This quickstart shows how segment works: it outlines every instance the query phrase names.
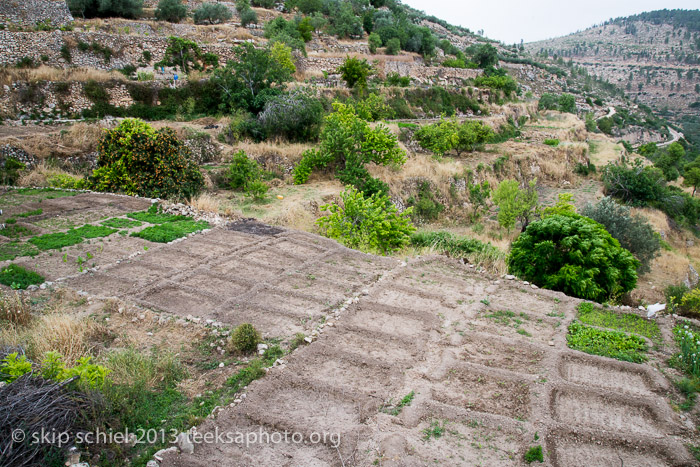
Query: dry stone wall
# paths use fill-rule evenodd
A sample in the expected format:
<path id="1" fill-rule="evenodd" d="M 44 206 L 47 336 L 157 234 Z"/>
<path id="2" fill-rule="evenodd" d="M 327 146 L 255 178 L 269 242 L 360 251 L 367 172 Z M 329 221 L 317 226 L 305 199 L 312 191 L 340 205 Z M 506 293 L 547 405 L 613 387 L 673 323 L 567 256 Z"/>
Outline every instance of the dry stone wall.
<path id="1" fill-rule="evenodd" d="M 0 24 L 8 24 L 21 27 L 32 27 L 39 23 L 47 21 L 51 24 L 58 27 L 63 26 L 73 21 L 73 18 L 67 6 L 65 0 L 0 0 Z"/>
<path id="2" fill-rule="evenodd" d="M 135 64 L 142 60 L 143 51 L 150 51 L 153 63 L 163 59 L 167 45 L 167 38 L 130 35 L 119 35 L 94 32 L 69 32 L 56 30 L 48 32 L 24 32 L 0 31 L 0 65 L 13 65 L 26 56 L 37 62 L 42 62 L 47 65 L 65 68 L 73 66 L 86 67 L 105 70 L 118 69 L 130 64 Z M 204 52 L 211 52 L 219 56 L 223 64 L 232 57 L 231 45 L 227 44 L 204 44 L 200 46 Z M 111 58 L 107 61 L 102 54 L 91 51 L 80 51 L 77 46 L 81 42 L 89 44 L 96 43 L 113 51 Z M 71 51 L 71 61 L 69 62 L 62 56 L 61 50 L 64 45 Z M 42 61 L 42 55 L 49 60 Z"/>
<path id="3" fill-rule="evenodd" d="M 481 74 L 482 70 L 438 67 L 426 67 L 421 59 L 411 61 L 395 60 L 383 60 L 378 63 L 378 73 L 383 76 L 389 73 L 397 73 L 402 76 L 409 76 L 419 83 L 450 84 L 461 85 L 463 80 L 475 78 Z M 310 72 L 334 74 L 337 69 L 342 65 L 345 59 L 344 57 L 318 57 L 311 56 L 299 59 L 297 65 L 298 69 L 308 73 Z"/>

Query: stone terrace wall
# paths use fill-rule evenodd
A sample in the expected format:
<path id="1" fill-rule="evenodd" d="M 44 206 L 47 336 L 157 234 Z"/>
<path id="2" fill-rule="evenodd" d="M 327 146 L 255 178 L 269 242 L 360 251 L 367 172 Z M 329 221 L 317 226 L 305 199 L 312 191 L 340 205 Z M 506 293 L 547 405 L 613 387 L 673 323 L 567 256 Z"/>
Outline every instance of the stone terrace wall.
<path id="1" fill-rule="evenodd" d="M 426 67 L 421 59 L 411 61 L 387 60 L 379 61 L 379 73 L 383 75 L 390 73 L 397 73 L 402 76 L 409 76 L 421 83 L 432 83 L 437 80 L 440 84 L 461 84 L 462 80 L 475 78 L 481 74 L 482 70 L 438 67 Z M 301 58 L 297 64 L 299 69 L 308 72 L 327 72 L 332 75 L 336 69 L 344 63 L 345 58 L 335 57 L 316 57 L 310 56 L 305 58 Z"/>
<path id="2" fill-rule="evenodd" d="M 37 22 L 43 22 L 47 20 L 55 26 L 62 26 L 73 21 L 73 18 L 67 6 L 65 0 L 0 0 L 0 23 L 9 23 L 17 26 L 28 27 L 35 26 Z"/>
<path id="3" fill-rule="evenodd" d="M 144 50 L 150 51 L 154 62 L 160 61 L 163 57 L 167 46 L 167 39 L 162 37 L 152 37 L 108 34 L 96 32 L 67 32 L 61 31 L 39 32 L 22 32 L 0 31 L 0 65 L 15 65 L 22 57 L 30 57 L 39 63 L 43 54 L 48 57 L 47 65 L 65 68 L 72 66 L 87 67 L 104 70 L 119 69 L 129 64 L 135 64 L 140 61 Z M 80 41 L 90 44 L 94 42 L 113 50 L 114 54 L 108 63 L 103 56 L 89 51 L 83 52 L 78 50 L 77 45 Z M 217 54 L 223 64 L 232 57 L 231 46 L 227 44 L 202 44 L 203 51 Z M 65 44 L 71 51 L 72 60 L 69 64 L 61 55 L 61 49 Z"/>

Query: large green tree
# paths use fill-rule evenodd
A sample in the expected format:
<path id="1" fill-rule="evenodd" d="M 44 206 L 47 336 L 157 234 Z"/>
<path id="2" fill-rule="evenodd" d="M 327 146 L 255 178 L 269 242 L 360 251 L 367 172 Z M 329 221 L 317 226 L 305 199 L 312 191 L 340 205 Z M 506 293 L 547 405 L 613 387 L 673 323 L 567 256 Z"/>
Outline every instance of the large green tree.
<path id="1" fill-rule="evenodd" d="M 233 60 L 229 60 L 225 67 L 217 69 L 213 74 L 211 79 L 221 92 L 222 98 L 221 106 L 223 110 L 231 112 L 239 108 L 244 108 L 252 112 L 257 113 L 262 110 L 267 100 L 281 93 L 284 84 L 291 80 L 292 72 L 288 62 L 272 54 L 270 48 L 256 48 L 253 44 L 248 43 L 235 47 Z"/>

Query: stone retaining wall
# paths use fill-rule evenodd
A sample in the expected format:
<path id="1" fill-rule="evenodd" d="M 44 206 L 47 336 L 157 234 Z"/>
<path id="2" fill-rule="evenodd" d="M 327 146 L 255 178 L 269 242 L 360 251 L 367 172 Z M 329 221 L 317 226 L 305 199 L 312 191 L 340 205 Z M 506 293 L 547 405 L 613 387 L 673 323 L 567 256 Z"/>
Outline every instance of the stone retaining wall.
<path id="1" fill-rule="evenodd" d="M 150 51 L 153 63 L 163 59 L 167 45 L 167 38 L 126 35 L 120 35 L 91 32 L 61 31 L 57 30 L 48 32 L 22 32 L 0 31 L 0 65 L 14 65 L 22 58 L 29 57 L 38 63 L 64 68 L 73 66 L 94 68 L 104 70 L 120 69 L 129 64 L 135 64 L 142 60 L 143 51 Z M 222 64 L 232 58 L 232 47 L 228 44 L 201 44 L 202 52 L 211 52 L 219 56 Z M 77 46 L 81 42 L 89 44 L 96 43 L 113 51 L 112 56 L 108 62 L 102 54 L 91 51 L 80 51 Z M 64 45 L 70 50 L 71 58 L 70 63 L 62 56 L 61 50 Z M 48 58 L 44 62 L 41 58 Z"/>
<path id="2" fill-rule="evenodd" d="M 0 0 L 0 24 L 10 24 L 22 27 L 32 27 L 39 23 L 47 21 L 54 26 L 60 27 L 72 22 L 73 18 L 67 6 L 65 0 Z"/>

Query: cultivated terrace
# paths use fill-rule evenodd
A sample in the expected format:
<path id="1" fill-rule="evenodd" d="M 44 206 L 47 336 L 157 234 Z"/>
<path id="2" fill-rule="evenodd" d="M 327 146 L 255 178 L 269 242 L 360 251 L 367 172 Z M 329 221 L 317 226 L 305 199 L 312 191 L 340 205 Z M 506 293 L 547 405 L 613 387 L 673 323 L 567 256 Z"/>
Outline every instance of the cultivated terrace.
<path id="1" fill-rule="evenodd" d="M 700 463 L 700 274 L 700 219 L 697 102 L 698 12 L 664 10 L 611 21 L 575 35 L 532 44 L 505 45 L 392 0 L 239 0 L 233 3 L 192 0 L 27 0 L 0 4 L 0 467 L 31 466 L 468 466 L 691 466 Z"/>

